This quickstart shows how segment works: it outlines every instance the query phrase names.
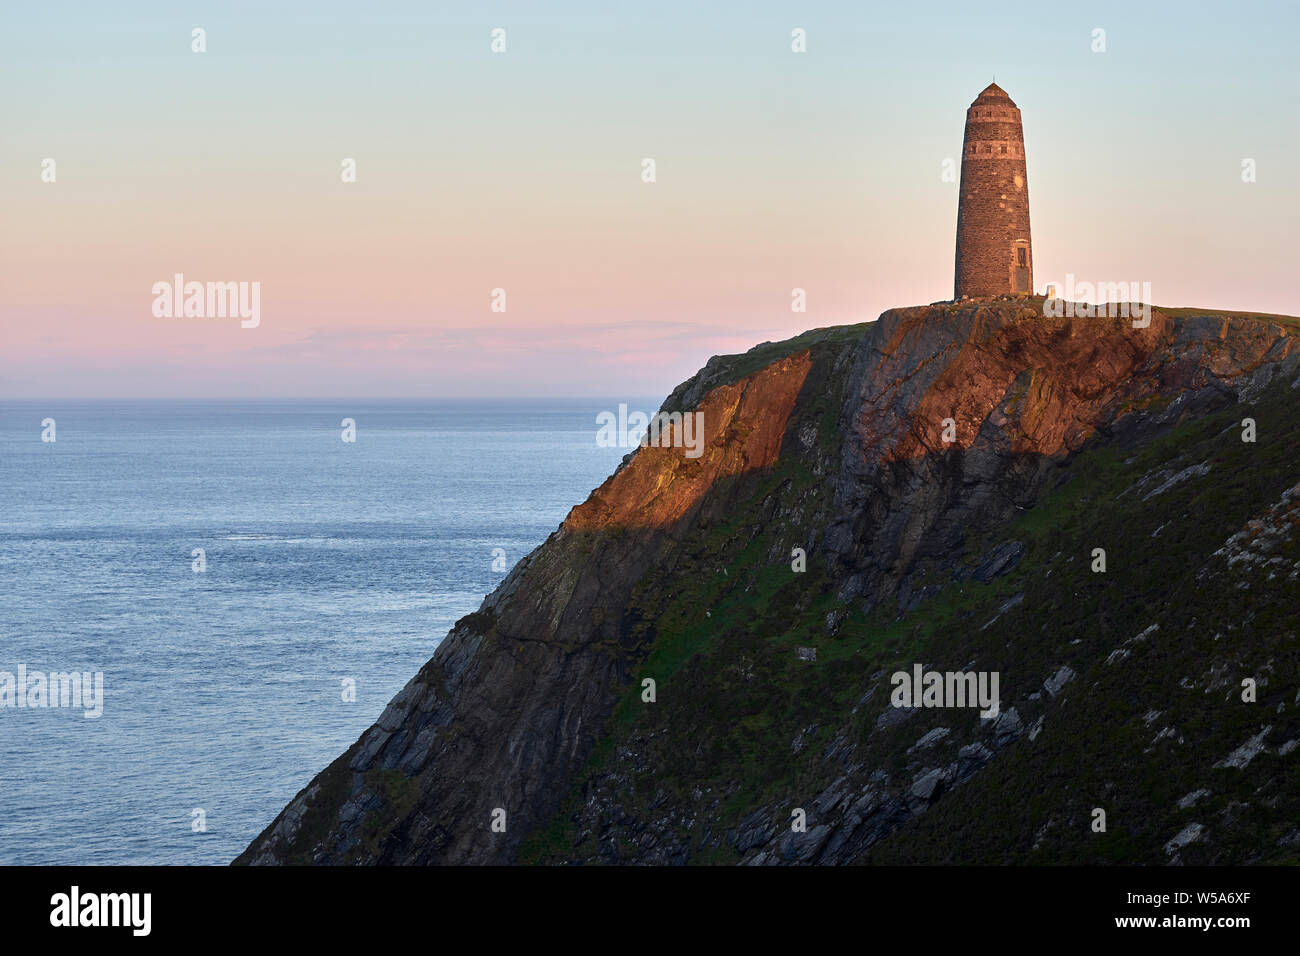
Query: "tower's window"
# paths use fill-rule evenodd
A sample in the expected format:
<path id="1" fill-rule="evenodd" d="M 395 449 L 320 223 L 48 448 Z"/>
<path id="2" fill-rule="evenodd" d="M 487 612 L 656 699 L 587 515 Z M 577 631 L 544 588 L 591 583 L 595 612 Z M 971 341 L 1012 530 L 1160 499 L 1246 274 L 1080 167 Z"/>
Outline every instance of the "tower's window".
<path id="1" fill-rule="evenodd" d="M 1007 152 L 1007 147 L 1004 145 L 1000 147 L 1000 153 L 1002 154 L 1006 154 Z"/>
<path id="2" fill-rule="evenodd" d="M 1022 267 L 1027 266 L 1027 250 L 1023 247 L 1018 247 L 1017 251 L 1018 255 L 1018 265 Z"/>

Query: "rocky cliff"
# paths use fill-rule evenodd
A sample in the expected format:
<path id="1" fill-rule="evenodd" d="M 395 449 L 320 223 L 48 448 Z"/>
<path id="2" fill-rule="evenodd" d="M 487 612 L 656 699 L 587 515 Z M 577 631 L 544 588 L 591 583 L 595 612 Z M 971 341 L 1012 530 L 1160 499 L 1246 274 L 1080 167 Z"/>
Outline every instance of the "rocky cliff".
<path id="1" fill-rule="evenodd" d="M 817 331 L 713 360 L 665 400 L 664 411 L 702 411 L 706 446 L 697 459 L 674 447 L 641 447 L 448 636 L 369 730 L 291 802 L 236 863 L 751 862 L 1295 862 L 1300 844 L 1298 524 L 1300 520 L 1297 320 L 1156 309 L 1146 329 L 1119 318 L 1046 318 L 1033 298 L 890 310 L 873 323 Z M 892 707 L 890 675 L 915 666 L 1000 674 L 1000 712 Z"/>

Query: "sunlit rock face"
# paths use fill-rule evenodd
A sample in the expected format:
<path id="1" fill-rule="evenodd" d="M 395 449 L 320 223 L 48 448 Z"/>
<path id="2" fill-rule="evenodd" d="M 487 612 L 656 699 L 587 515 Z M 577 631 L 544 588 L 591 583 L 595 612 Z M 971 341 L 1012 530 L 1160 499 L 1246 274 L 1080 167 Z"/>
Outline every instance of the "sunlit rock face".
<path id="1" fill-rule="evenodd" d="M 956 637 L 923 652 L 961 659 L 912 661 L 951 670 L 991 653 L 1005 699 L 997 719 L 911 728 L 920 718 L 888 709 L 880 633 L 897 619 L 923 621 L 938 594 L 970 601 L 1044 557 L 1016 529 L 1093 449 L 1109 449 L 1127 459 L 1169 434 L 1297 378 L 1295 320 L 1152 311 L 1144 328 L 1126 318 L 1052 317 L 1032 297 L 896 309 L 862 325 L 819 330 L 737 356 L 716 357 L 665 400 L 665 413 L 702 413 L 703 450 L 693 458 L 671 439 L 637 450 L 449 636 L 368 731 L 288 805 L 237 863 L 492 863 L 518 860 L 636 862 L 850 862 L 928 808 L 954 805 L 1009 748 L 1052 738 L 1056 707 L 1087 692 L 1088 662 L 1051 649 L 1028 685 L 1014 660 L 1000 629 L 1011 619 L 1045 642 L 1063 618 L 1028 595 L 998 593 L 959 614 Z M 1094 509 L 1160 492 L 1137 516 L 1229 471 L 1209 457 L 1154 470 L 1131 499 L 1111 492 Z M 1278 473 L 1276 483 L 1232 499 L 1243 510 L 1216 548 L 1300 479 Z M 770 777 L 802 767 L 772 802 L 747 805 L 756 764 Z M 1096 652 L 1111 669 L 1154 644 L 1148 636 L 1137 643 L 1110 642 Z M 808 807 L 810 836 L 779 837 L 790 806 Z M 658 678 L 658 701 L 642 704 L 642 680 Z M 1055 582 L 1087 561 L 1053 565 Z M 1150 841 L 1159 863 L 1172 833 Z M 1134 611 L 1119 615 L 1127 630 L 1142 631 Z M 1209 560 L 1210 550 L 1185 556 L 1188 569 Z M 1158 592 L 1163 575 L 1143 601 L 1174 603 Z M 1166 548 L 1178 537 L 1157 527 Z"/>

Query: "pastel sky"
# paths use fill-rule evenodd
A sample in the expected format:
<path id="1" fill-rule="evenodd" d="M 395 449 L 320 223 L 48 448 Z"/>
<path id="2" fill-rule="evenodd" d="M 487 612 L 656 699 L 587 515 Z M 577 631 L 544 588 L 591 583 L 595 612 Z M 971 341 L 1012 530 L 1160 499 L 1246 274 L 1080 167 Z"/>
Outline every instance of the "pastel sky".
<path id="1" fill-rule="evenodd" d="M 9 3 L 0 37 L 0 398 L 662 395 L 715 355 L 818 327 L 874 319 L 883 309 L 950 298 L 958 186 L 941 178 L 944 159 L 959 159 L 965 107 L 995 75 L 1024 113 L 1037 287 L 1052 279 L 1150 282 L 1156 304 L 1297 313 L 1295 231 L 1300 218 L 1300 14 L 1292 3 L 1020 4 L 815 2 L 706 4 L 691 2 L 131 3 Z M 190 280 L 261 282 L 261 325 L 244 330 L 237 319 L 155 318 L 151 286 L 178 273 Z M 792 288 L 806 288 L 807 313 L 791 312 Z M 791 52 L 793 28 L 807 30 L 807 53 Z M 506 29 L 506 53 L 492 53 L 492 28 Z M 206 30 L 206 53 L 191 52 L 193 28 Z M 342 182 L 343 159 L 356 159 L 357 182 Z M 642 182 L 642 159 L 655 159 L 657 182 Z M 506 312 L 491 311 L 494 288 L 506 289 Z M 1106 52 L 1092 52 L 1094 28 L 1105 29 Z M 41 181 L 44 159 L 55 159 L 56 181 Z M 1256 182 L 1241 181 L 1246 158 L 1256 161 Z"/>

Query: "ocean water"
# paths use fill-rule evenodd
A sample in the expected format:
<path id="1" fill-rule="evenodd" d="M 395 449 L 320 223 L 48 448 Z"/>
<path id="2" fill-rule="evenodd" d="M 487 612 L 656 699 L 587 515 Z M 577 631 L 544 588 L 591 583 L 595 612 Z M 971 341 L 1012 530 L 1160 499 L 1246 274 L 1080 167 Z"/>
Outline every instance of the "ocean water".
<path id="1" fill-rule="evenodd" d="M 4 403 L 0 408 L 0 595 L 0 672 L 103 672 L 103 715 L 88 719 L 83 708 L 0 708 L 0 864 L 225 864 L 238 854 L 312 777 L 352 743 L 433 652 L 455 619 L 474 610 L 505 573 L 493 568 L 494 549 L 503 549 L 507 568 L 542 541 L 616 466 L 626 449 L 597 447 L 595 417 L 618 402 L 372 402 L 233 402 Z M 56 442 L 41 442 L 42 419 L 55 419 Z M 356 421 L 356 442 L 340 439 L 345 416 Z M 206 571 L 193 571 L 193 550 L 205 551 Z M 355 701 L 343 700 L 346 680 L 355 681 Z"/>

